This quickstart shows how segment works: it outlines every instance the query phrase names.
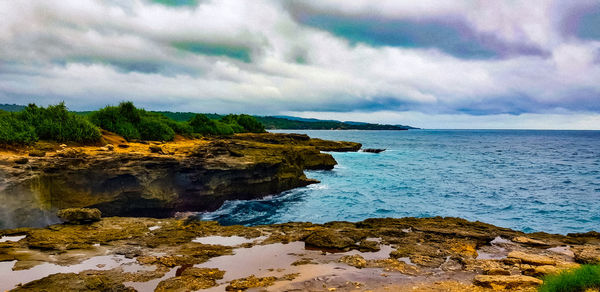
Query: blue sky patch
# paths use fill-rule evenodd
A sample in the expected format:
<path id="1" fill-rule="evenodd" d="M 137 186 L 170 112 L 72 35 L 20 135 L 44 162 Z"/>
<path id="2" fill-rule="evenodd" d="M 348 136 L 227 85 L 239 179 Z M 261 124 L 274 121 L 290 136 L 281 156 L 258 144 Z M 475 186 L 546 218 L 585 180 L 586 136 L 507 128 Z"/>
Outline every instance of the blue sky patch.
<path id="1" fill-rule="evenodd" d="M 247 63 L 251 62 L 251 52 L 248 47 L 217 44 L 204 43 L 198 42 L 177 42 L 172 45 L 177 49 L 193 53 L 202 55 L 215 56 L 223 56 L 239 60 Z"/>

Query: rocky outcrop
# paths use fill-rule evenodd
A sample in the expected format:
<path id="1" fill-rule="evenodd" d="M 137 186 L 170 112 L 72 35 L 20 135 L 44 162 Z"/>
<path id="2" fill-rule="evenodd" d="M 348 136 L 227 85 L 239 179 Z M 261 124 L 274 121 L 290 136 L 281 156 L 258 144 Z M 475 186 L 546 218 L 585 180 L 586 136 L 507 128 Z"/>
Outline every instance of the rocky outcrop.
<path id="1" fill-rule="evenodd" d="M 593 257 L 600 243 L 595 237 L 582 237 L 537 233 L 532 237 L 543 242 L 553 242 L 550 247 L 531 246 L 528 240 L 513 241 L 508 239 L 533 236 L 521 232 L 457 218 L 430 218 L 370 219 L 360 222 L 332 222 L 323 224 L 291 223 L 256 226 L 222 226 L 215 222 L 186 219 L 165 219 L 108 217 L 89 224 L 62 224 L 41 228 L 24 228 L 0 231 L 0 238 L 11 238 L 15 241 L 0 241 L 0 262 L 15 261 L 10 270 L 5 269 L 0 275 L 0 289 L 20 291 L 61 291 L 65 290 L 96 291 L 101 288 L 113 291 L 133 291 L 131 287 L 154 280 L 151 289 L 146 286 L 138 291 L 187 291 L 219 286 L 217 290 L 240 290 L 266 287 L 273 291 L 321 291 L 325 288 L 334 288 L 338 291 L 371 290 L 408 291 L 435 291 L 535 291 L 547 275 L 579 267 L 576 261 L 581 259 L 581 250 Z M 97 265 L 86 268 L 91 270 L 64 271 L 51 275 L 53 271 L 42 272 L 38 268 L 28 274 L 27 270 L 42 263 L 76 267 L 81 263 L 97 257 L 116 257 L 120 264 L 101 270 Z M 234 235 L 248 239 L 245 244 L 230 246 L 222 240 Z M 361 252 L 362 242 L 376 242 L 380 252 Z M 30 276 L 28 282 L 19 287 L 12 277 L 18 274 Z M 219 243 L 200 243 L 199 238 L 209 240 L 219 237 Z M 498 255 L 492 259 L 485 257 L 493 248 Z M 487 241 L 481 239 L 482 232 L 495 239 Z"/>
<path id="2" fill-rule="evenodd" d="M 26 163 L 14 162 L 26 154 L 13 154 L 0 161 L 0 202 L 6 202 L 0 209 L 0 228 L 23 226 L 41 226 L 57 222 L 56 211 L 65 208 L 97 208 L 106 216 L 132 216 L 167 217 L 178 211 L 204 211 L 217 210 L 226 200 L 243 199 L 253 199 L 318 182 L 305 177 L 303 170 L 308 169 L 332 169 L 336 163 L 332 156 L 320 150 L 354 151 L 361 147 L 358 143 L 316 140 L 304 136 L 266 133 L 235 136 L 226 139 L 184 140 L 162 144 L 127 143 L 127 147 L 117 147 L 108 152 L 102 147 L 59 147 L 54 151 L 48 151 L 46 157 L 29 157 Z"/>

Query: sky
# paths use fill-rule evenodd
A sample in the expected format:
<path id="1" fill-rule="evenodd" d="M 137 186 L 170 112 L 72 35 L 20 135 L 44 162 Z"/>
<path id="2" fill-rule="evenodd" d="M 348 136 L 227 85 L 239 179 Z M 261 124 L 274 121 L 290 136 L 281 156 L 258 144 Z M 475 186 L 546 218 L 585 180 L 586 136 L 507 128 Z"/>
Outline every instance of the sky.
<path id="1" fill-rule="evenodd" d="M 600 0 L 529 0 L 525 1 L 441 0 L 398 1 L 394 0 L 189 0 L 0 0 L 0 103 L 49 105 L 64 101 L 71 110 L 91 110 L 129 100 L 141 107 L 154 110 L 281 115 L 408 125 L 425 128 L 600 129 Z"/>

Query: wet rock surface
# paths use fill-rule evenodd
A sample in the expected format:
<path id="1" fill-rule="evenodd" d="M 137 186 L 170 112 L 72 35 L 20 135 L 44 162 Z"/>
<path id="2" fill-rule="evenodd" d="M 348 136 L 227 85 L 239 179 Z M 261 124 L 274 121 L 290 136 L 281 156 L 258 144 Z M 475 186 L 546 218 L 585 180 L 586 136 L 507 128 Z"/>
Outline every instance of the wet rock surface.
<path id="1" fill-rule="evenodd" d="M 427 218 L 369 219 L 358 223 L 334 222 L 324 224 L 292 223 L 247 227 L 241 226 L 222 226 L 215 222 L 184 219 L 167 219 L 108 217 L 88 224 L 62 224 L 41 228 L 23 228 L 0 231 L 2 237 L 19 235 L 18 240 L 0 242 L 0 290 L 33 291 L 60 291 L 67 290 L 90 291 L 190 291 L 206 289 L 217 291 L 255 289 L 271 291 L 353 291 L 357 290 L 390 291 L 534 291 L 542 282 L 543 276 L 574 268 L 594 257 L 600 242 L 598 238 L 591 236 L 567 236 L 537 233 L 534 239 L 550 243 L 550 247 L 527 241 L 516 242 L 508 239 L 530 236 L 521 232 L 456 218 Z M 200 244 L 216 239 L 222 244 Z M 374 247 L 368 250 L 360 249 L 366 245 Z M 229 237 L 235 244 L 226 244 Z M 241 245 L 240 238 L 248 238 Z"/>
<path id="2" fill-rule="evenodd" d="M 320 151 L 357 151 L 361 145 L 357 143 L 319 140 L 304 135 L 286 134 L 241 134 L 219 139 L 186 139 L 180 136 L 173 142 L 164 143 L 154 142 L 150 144 L 127 142 L 115 135 L 104 133 L 104 138 L 109 145 L 126 145 L 127 147 L 90 146 L 80 147 L 70 147 L 48 143 L 35 146 L 46 150 L 30 149 L 0 151 L 0 202 L 8 202 L 0 207 L 0 228 L 12 228 L 22 226 L 42 226 L 60 222 L 56 215 L 57 210 L 68 208 L 97 208 L 106 216 L 136 216 L 163 218 L 172 216 L 176 212 L 217 210 L 226 200 L 255 199 L 318 182 L 305 177 L 304 170 L 310 169 L 329 170 L 337 164 L 332 155 Z M 34 155 L 41 151 L 45 154 Z"/>

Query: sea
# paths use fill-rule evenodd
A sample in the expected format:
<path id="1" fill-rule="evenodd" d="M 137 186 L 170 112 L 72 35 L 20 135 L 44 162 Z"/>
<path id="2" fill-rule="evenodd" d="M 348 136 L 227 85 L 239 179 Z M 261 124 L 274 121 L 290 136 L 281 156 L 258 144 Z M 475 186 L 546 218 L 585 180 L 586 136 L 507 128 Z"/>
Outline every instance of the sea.
<path id="1" fill-rule="evenodd" d="M 498 130 L 419 130 L 397 131 L 319 130 L 279 130 L 274 132 L 307 134 L 314 138 L 360 142 L 364 148 L 386 148 L 379 154 L 361 152 L 331 153 L 339 164 L 331 171 L 305 171 L 309 178 L 318 179 L 320 183 L 251 201 L 227 201 L 218 211 L 198 214 L 201 219 L 218 221 L 226 225 L 253 225 L 302 221 L 321 223 L 332 221 L 360 221 L 368 218 L 401 217 L 458 217 L 528 232 L 539 231 L 562 234 L 600 230 L 600 131 Z"/>

